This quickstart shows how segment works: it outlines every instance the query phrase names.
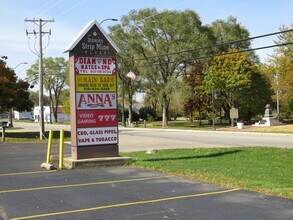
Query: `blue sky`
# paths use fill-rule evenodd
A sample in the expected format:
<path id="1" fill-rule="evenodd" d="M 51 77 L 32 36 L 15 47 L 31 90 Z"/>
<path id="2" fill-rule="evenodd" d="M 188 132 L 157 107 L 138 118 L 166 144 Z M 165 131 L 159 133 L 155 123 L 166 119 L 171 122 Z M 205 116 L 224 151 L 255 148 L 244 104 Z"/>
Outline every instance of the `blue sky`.
<path id="1" fill-rule="evenodd" d="M 28 39 L 25 33 L 26 30 L 31 31 L 38 28 L 31 23 L 24 22 L 25 18 L 32 19 L 32 18 L 55 19 L 55 23 L 49 23 L 44 26 L 44 31 L 52 30 L 52 34 L 50 39 L 50 43 L 44 51 L 44 57 L 58 57 L 62 56 L 68 59 L 68 54 L 64 54 L 63 51 L 85 24 L 94 19 L 99 22 L 107 18 L 115 18 L 119 19 L 133 9 L 137 10 L 148 7 L 155 7 L 159 12 L 165 10 L 181 10 L 190 9 L 196 11 L 199 15 L 203 24 L 208 24 L 217 19 L 225 19 L 230 15 L 237 17 L 238 21 L 249 30 L 251 36 L 255 36 L 278 31 L 280 26 L 284 25 L 288 26 L 293 23 L 293 0 L 207 0 L 203 1 L 197 0 L 117 0 L 109 0 L 105 1 L 97 0 L 0 0 L 0 56 L 4 55 L 8 56 L 7 65 L 13 68 L 22 62 L 28 62 L 28 65 L 20 65 L 14 70 L 20 78 L 25 78 L 26 74 L 26 69 L 38 59 L 37 56 L 30 51 L 28 45 Z M 271 37 L 252 41 L 253 48 L 272 44 L 276 37 Z M 268 49 L 256 52 L 264 62 L 273 51 Z M 116 23 L 112 21 L 105 21 L 102 26 L 107 32 L 107 27 Z M 42 40 L 45 47 L 49 38 L 46 34 Z M 34 37 L 31 37 L 30 42 L 31 47 L 34 48 Z"/>

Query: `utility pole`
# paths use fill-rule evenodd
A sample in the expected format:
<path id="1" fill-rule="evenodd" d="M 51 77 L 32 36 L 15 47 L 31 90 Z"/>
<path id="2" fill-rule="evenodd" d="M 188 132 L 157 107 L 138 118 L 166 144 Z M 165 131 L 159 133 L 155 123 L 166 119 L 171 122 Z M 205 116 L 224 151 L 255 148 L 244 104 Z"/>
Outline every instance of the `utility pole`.
<path id="1" fill-rule="evenodd" d="M 277 72 L 274 76 L 275 76 L 277 88 L 276 94 L 277 98 L 277 118 L 279 122 L 280 120 L 280 110 L 279 105 L 280 107 L 279 100 L 279 76 Z"/>
<path id="2" fill-rule="evenodd" d="M 43 140 L 45 127 L 44 126 L 44 118 L 43 91 L 43 56 L 42 39 L 43 35 L 47 34 L 51 35 L 51 30 L 48 31 L 50 32 L 46 32 L 42 31 L 42 27 L 49 22 L 54 22 L 54 18 L 53 20 L 33 19 L 25 19 L 25 22 L 31 22 L 38 26 L 39 30 L 37 33 L 34 29 L 33 32 L 31 32 L 26 31 L 27 36 L 32 34 L 36 36 L 37 34 L 39 38 L 39 51 L 37 54 L 39 58 L 39 122 L 40 136 L 40 140 Z"/>

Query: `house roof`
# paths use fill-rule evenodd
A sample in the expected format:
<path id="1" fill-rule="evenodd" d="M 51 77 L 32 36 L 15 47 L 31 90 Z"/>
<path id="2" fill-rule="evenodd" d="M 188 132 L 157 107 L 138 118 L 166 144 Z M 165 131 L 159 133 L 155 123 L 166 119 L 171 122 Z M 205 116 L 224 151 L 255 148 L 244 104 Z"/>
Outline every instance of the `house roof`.
<path id="1" fill-rule="evenodd" d="M 96 20 L 91 20 L 93 21 L 88 22 L 67 47 L 64 51 L 64 53 L 68 52 L 74 49 L 76 46 L 87 33 L 95 24 L 101 32 L 102 32 L 105 37 L 113 47 L 116 51 L 117 52 L 121 52 L 120 50 L 114 42 L 109 36 L 103 29 L 100 25 Z"/>

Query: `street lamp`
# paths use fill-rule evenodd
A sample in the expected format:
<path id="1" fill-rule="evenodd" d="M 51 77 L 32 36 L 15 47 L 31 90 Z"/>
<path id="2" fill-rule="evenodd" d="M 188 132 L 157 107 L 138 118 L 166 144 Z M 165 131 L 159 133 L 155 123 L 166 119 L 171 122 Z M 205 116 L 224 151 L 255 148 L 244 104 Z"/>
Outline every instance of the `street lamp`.
<path id="1" fill-rule="evenodd" d="M 13 71 L 15 69 L 20 65 L 25 64 L 29 64 L 26 62 L 22 62 L 20 63 L 13 68 L 12 67 Z"/>
<path id="2" fill-rule="evenodd" d="M 108 18 L 103 20 L 100 22 L 100 25 L 104 22 L 108 20 L 114 21 L 118 21 L 118 19 L 112 18 Z"/>
<path id="3" fill-rule="evenodd" d="M 277 105 L 277 116 L 279 122 L 280 109 L 279 108 L 280 103 L 279 105 L 279 80 L 278 73 L 277 73 L 275 74 L 274 75 L 274 76 L 276 80 L 276 87 L 277 85 L 276 91 Z"/>

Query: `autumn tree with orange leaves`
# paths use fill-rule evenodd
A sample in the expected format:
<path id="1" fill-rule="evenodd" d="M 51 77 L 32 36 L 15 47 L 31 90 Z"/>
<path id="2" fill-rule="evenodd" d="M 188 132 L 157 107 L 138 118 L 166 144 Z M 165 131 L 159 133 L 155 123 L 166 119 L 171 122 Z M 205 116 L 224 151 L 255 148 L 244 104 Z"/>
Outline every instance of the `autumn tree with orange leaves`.
<path id="1" fill-rule="evenodd" d="M 24 81 L 18 78 L 13 69 L 6 67 L 6 63 L 2 60 L 0 60 L 0 111 L 7 111 L 11 109 L 12 108 L 14 108 L 19 111 L 23 111 L 27 110 L 30 111 L 33 106 L 33 104 L 29 97 L 30 94 L 28 90 L 29 88 L 29 84 L 25 81 Z"/>

